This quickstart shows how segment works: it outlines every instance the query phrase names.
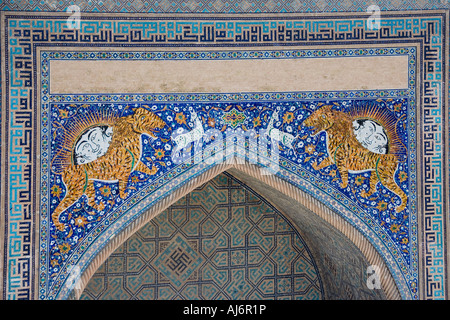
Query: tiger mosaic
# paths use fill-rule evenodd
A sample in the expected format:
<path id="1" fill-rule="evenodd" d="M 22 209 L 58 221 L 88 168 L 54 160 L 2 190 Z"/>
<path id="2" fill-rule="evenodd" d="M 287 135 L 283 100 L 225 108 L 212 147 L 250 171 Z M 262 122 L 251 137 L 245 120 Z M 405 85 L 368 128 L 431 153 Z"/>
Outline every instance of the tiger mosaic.
<path id="1" fill-rule="evenodd" d="M 407 197 L 405 193 L 398 185 L 395 180 L 395 175 L 398 166 L 399 160 L 397 155 L 393 153 L 386 154 L 374 152 L 363 146 L 356 136 L 353 127 L 354 120 L 351 115 L 342 111 L 333 110 L 331 105 L 326 105 L 313 112 L 302 124 L 313 129 L 312 135 L 325 131 L 327 136 L 327 141 L 328 157 L 319 163 L 315 162 L 312 165 L 315 170 L 320 170 L 333 164 L 335 164 L 341 176 L 341 182 L 340 187 L 344 189 L 348 184 L 348 173 L 371 171 L 370 182 L 370 187 L 368 191 L 364 190 L 361 192 L 361 196 L 366 198 L 375 193 L 378 182 L 393 192 L 400 197 L 401 202 L 396 208 L 396 212 L 402 212 L 406 207 L 407 201 Z"/>
<path id="2" fill-rule="evenodd" d="M 155 114 L 142 107 L 135 109 L 134 114 L 118 118 L 112 127 L 112 139 L 106 153 L 93 161 L 82 164 L 77 164 L 73 163 L 66 167 L 62 174 L 62 178 L 67 190 L 65 196 L 56 208 L 52 214 L 52 218 L 55 225 L 60 231 L 64 230 L 65 224 L 59 220 L 60 214 L 69 207 L 84 194 L 88 197 L 88 205 L 98 210 L 103 210 L 105 205 L 103 203 L 97 204 L 95 200 L 95 191 L 94 180 L 113 181 L 118 181 L 119 189 L 119 195 L 122 199 L 126 197 L 126 191 L 129 177 L 132 171 L 139 171 L 149 175 L 153 175 L 157 172 L 158 168 L 154 166 L 150 169 L 144 163 L 140 161 L 141 149 L 140 138 L 142 134 L 146 134 L 155 137 L 155 131 L 162 128 L 166 125 L 164 121 Z"/>

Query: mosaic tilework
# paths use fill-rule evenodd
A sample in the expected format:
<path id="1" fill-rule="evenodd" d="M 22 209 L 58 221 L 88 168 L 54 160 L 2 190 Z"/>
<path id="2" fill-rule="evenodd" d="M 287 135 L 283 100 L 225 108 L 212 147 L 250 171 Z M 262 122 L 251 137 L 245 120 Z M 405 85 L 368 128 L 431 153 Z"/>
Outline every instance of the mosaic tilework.
<path id="1" fill-rule="evenodd" d="M 260 94 L 263 101 L 272 96 L 275 101 L 285 99 L 286 103 L 253 102 L 257 95 L 248 95 L 249 102 L 244 106 L 234 103 L 225 103 L 153 104 L 150 109 L 158 114 L 170 126 L 172 132 L 187 124 L 187 130 L 193 127 L 192 109 L 201 116 L 208 130 L 215 130 L 220 135 L 228 133 L 232 130 L 259 130 L 268 127 L 273 110 L 281 110 L 275 126 L 295 136 L 302 136 L 295 148 L 280 144 L 280 158 L 292 160 L 294 165 L 309 163 L 309 171 L 314 172 L 313 163 L 322 161 L 327 152 L 323 139 L 311 138 L 311 132 L 305 128 L 300 131 L 303 121 L 314 110 L 325 104 L 333 104 L 336 110 L 354 110 L 370 104 L 395 113 L 396 119 L 408 118 L 414 123 L 414 115 L 407 117 L 409 106 L 415 105 L 414 90 L 390 90 L 385 92 L 379 91 L 363 92 L 325 93 L 323 97 L 332 97 L 335 93 L 339 98 L 361 96 L 388 96 L 387 100 L 316 100 L 319 94 L 307 93 Z M 414 216 L 414 199 L 405 211 L 401 220 L 393 215 L 381 214 L 389 207 L 393 211 L 394 201 L 393 194 L 388 192 L 384 198 L 373 199 L 369 202 L 362 198 L 358 200 L 354 197 L 368 186 L 367 182 L 370 175 L 366 173 L 351 181 L 356 188 L 344 194 L 354 201 L 355 208 L 362 205 L 374 211 L 373 215 L 367 215 L 369 224 L 375 217 L 375 223 L 384 226 L 380 229 L 386 231 L 400 249 L 404 269 L 416 270 L 416 258 L 411 254 L 414 250 L 416 240 L 414 235 L 410 238 L 405 231 L 410 227 L 410 215 Z M 215 59 L 275 57 L 290 58 L 317 56 L 346 56 L 407 54 L 411 56 L 410 70 L 414 70 L 415 50 L 406 48 L 398 49 L 380 49 L 374 48 L 370 50 L 356 50 L 322 51 L 310 50 L 269 52 L 220 52 L 196 54 L 171 52 L 170 57 L 178 59 L 202 59 L 215 56 Z M 108 212 L 115 212 L 120 204 L 113 201 L 117 192 L 113 185 L 106 185 L 108 198 L 102 197 L 101 202 L 112 204 L 97 215 L 91 212 L 87 218 L 86 227 L 79 231 L 69 228 L 60 235 L 49 257 L 54 271 L 53 279 L 61 272 L 64 260 L 72 254 L 73 250 L 78 244 L 78 239 L 84 238 L 88 231 L 94 229 L 96 224 Z M 76 101 L 76 103 L 51 103 L 50 108 L 53 123 L 67 123 L 68 129 L 72 120 L 76 123 L 82 114 L 90 114 L 99 109 L 115 110 L 123 115 L 132 113 L 130 105 L 114 104 L 88 104 L 92 98 L 99 102 L 97 95 L 49 95 L 48 101 Z M 77 53 L 67 52 L 42 52 L 42 70 L 49 70 L 48 64 L 50 59 L 121 59 L 168 59 L 170 55 L 162 53 L 135 53 L 129 52 L 126 56 L 118 52 L 111 54 L 100 52 Z M 161 173 L 174 167 L 176 163 L 171 156 L 175 145 L 166 143 L 170 140 L 169 131 L 164 130 L 161 137 L 148 148 L 143 149 L 143 158 L 156 160 Z M 42 212 L 53 211 L 64 196 L 64 183 L 56 176 L 47 183 L 56 192 L 51 191 L 48 199 L 53 201 L 49 208 L 42 206 Z M 399 176 L 406 192 L 413 196 L 415 187 L 408 189 L 408 185 L 415 185 L 407 166 L 400 165 Z M 318 182 L 322 189 L 325 183 L 338 187 L 339 183 L 338 173 L 331 168 L 322 173 L 329 175 L 328 182 Z M 82 200 L 73 210 L 69 209 L 61 218 L 71 217 L 76 220 L 80 213 L 87 210 Z M 154 179 L 147 181 L 142 175 L 131 177 L 136 180 L 136 190 L 143 190 Z M 63 137 L 67 135 L 63 126 L 58 125 L 49 131 L 53 137 Z M 202 95 L 185 95 L 175 94 L 168 100 L 199 99 Z M 216 95 L 218 100 L 244 100 L 242 94 L 237 98 L 233 95 Z M 413 165 L 415 151 L 413 147 L 403 157 Z M 57 152 L 62 146 L 58 145 L 58 139 L 52 142 L 52 152 Z M 151 96 L 139 95 L 140 100 L 148 102 L 156 99 Z M 407 126 L 398 126 L 395 130 L 402 137 Z M 301 97 L 313 99 L 310 101 L 289 101 Z M 410 86 L 415 83 L 414 73 L 410 73 Z M 117 99 L 117 95 L 110 95 L 106 98 L 112 102 Z M 47 73 L 43 72 L 43 83 L 48 83 Z M 403 142 L 404 145 L 414 145 L 412 140 Z M 202 101 L 211 101 L 216 100 L 209 96 Z M 64 246 L 64 255 L 60 255 L 60 246 Z M 46 97 L 47 89 L 43 86 L 43 96 Z M 126 100 L 137 100 L 136 95 Z M 146 105 L 137 103 L 134 108 Z M 44 103 L 44 115 L 48 114 Z M 45 134 L 42 140 L 48 140 Z M 164 162 L 164 168 L 158 164 Z M 60 234 L 55 229 L 52 233 Z M 384 233 L 379 236 L 387 237 Z M 156 100 L 161 99 L 158 94 Z M 103 188 L 99 183 L 98 188 Z"/>
<path id="2" fill-rule="evenodd" d="M 285 23 L 291 38 L 282 37 L 286 44 L 313 41 L 324 44 L 324 39 L 333 39 L 335 43 L 354 41 L 398 41 L 402 37 L 418 41 L 424 48 L 422 59 L 424 66 L 424 95 L 420 97 L 423 104 L 424 126 L 425 133 L 419 133 L 421 148 L 425 150 L 423 171 L 419 174 L 424 177 L 425 185 L 420 200 L 424 208 L 425 222 L 424 238 L 427 239 L 424 258 L 426 279 L 434 279 L 426 282 L 424 291 L 427 298 L 442 298 L 445 294 L 444 284 L 445 272 L 443 267 L 434 267 L 445 265 L 444 242 L 444 235 L 443 231 L 445 204 L 442 196 L 446 194 L 443 186 L 444 172 L 441 164 L 446 152 L 442 139 L 444 113 L 442 95 L 446 91 L 440 86 L 445 75 L 442 48 L 445 44 L 444 32 L 447 16 L 437 13 L 428 15 L 417 15 L 412 18 L 392 15 L 383 20 L 382 32 L 365 32 L 365 19 L 357 18 L 337 22 L 328 17 L 331 28 L 321 28 L 322 21 L 310 24 L 297 21 L 292 24 Z M 13 298 L 34 296 L 29 277 L 35 277 L 34 272 L 28 272 L 31 259 L 30 246 L 35 245 L 31 243 L 30 231 L 37 218 L 30 214 L 37 203 L 31 197 L 33 187 L 31 183 L 32 172 L 37 169 L 33 166 L 31 148 L 36 145 L 32 129 L 36 119 L 33 119 L 33 83 L 31 62 L 38 57 L 32 56 L 31 45 L 64 43 L 68 38 L 57 32 L 64 28 L 65 22 L 64 17 L 51 19 L 45 23 L 38 17 L 25 16 L 22 20 L 8 17 L 4 21 L 8 47 L 5 66 L 7 82 L 12 87 L 7 87 L 6 103 L 11 113 L 6 113 L 6 132 L 15 146 L 10 152 L 7 169 L 12 178 L 4 188 L 9 190 L 7 203 L 12 205 L 4 209 L 10 215 L 4 218 L 9 231 L 5 238 L 8 244 L 4 261 L 9 267 L 4 269 L 5 297 Z M 269 29 L 266 37 L 249 37 L 251 28 L 239 29 L 232 18 L 228 38 L 239 44 L 243 44 L 242 40 L 248 40 L 247 44 L 260 45 L 264 43 L 270 44 L 281 40 L 276 24 L 256 24 L 258 30 L 263 30 L 266 25 Z M 83 37 L 76 39 L 94 43 L 100 39 L 99 35 L 108 34 L 108 24 L 94 24 L 89 28 L 82 28 Z M 172 37 L 181 43 L 195 37 L 198 41 L 203 30 L 195 27 L 198 23 L 194 21 L 189 28 L 176 36 L 159 28 L 157 33 Z M 124 37 L 114 37 L 114 41 L 125 41 L 128 45 L 137 39 L 128 35 L 144 34 L 139 29 L 146 30 L 149 26 L 132 25 L 131 29 L 119 29 L 124 33 Z M 155 38 L 149 37 L 143 41 L 157 45 Z M 412 276 L 408 281 L 415 283 L 417 274 L 414 270 Z M 414 224 L 423 222 L 414 217 L 412 230 L 416 230 Z M 42 235 L 49 231 L 44 222 Z M 219 22 L 212 22 L 216 27 L 220 29 Z M 417 286 L 412 295 L 417 297 Z M 411 115 L 416 113 L 412 104 Z M 272 31 L 278 35 L 272 39 Z M 417 248 L 413 248 L 413 253 L 417 253 Z M 293 33 L 300 35 L 292 38 Z M 141 38 L 136 42 L 143 42 Z"/>
<path id="3" fill-rule="evenodd" d="M 127 199 L 121 199 L 117 185 L 106 182 L 95 183 L 97 202 L 106 204 L 105 209 L 93 209 L 82 197 L 57 218 L 66 225 L 64 230 L 59 231 L 52 225 L 49 231 L 57 237 L 49 242 L 52 248 L 49 257 L 53 272 L 51 278 L 56 279 L 71 256 L 81 255 L 86 244 L 80 245 L 89 234 L 100 227 L 99 222 L 108 217 L 108 224 L 112 224 L 126 203 L 133 205 L 154 189 L 155 183 L 168 180 L 179 172 L 178 163 L 189 162 L 190 153 L 174 157 L 175 144 L 171 142 L 169 132 L 177 131 L 181 122 L 193 128 L 195 121 L 192 116 L 192 110 L 205 119 L 214 119 L 214 125 L 207 131 L 207 135 L 215 135 L 215 139 L 202 141 L 203 157 L 209 157 L 209 152 L 225 139 L 221 134 L 237 134 L 257 130 L 262 133 L 273 121 L 269 115 L 280 109 L 279 121 L 276 125 L 278 129 L 303 137 L 292 147 L 281 144 L 279 154 L 281 166 L 288 168 L 299 166 L 296 173 L 310 181 L 315 180 L 310 173 L 320 171 L 323 177 L 314 182 L 315 188 L 328 190 L 338 199 L 344 202 L 370 224 L 376 226 L 378 236 L 383 237 L 399 249 L 397 257 L 407 269 L 415 268 L 411 252 L 416 243 L 407 233 L 412 216 L 411 203 L 397 215 L 394 210 L 399 206 L 398 197 L 386 188 L 381 187 L 377 195 L 366 200 L 360 196 L 361 192 L 368 189 L 370 174 L 350 176 L 350 187 L 342 190 L 338 172 L 334 166 L 321 171 L 314 167 L 314 162 L 321 162 L 328 156 L 324 136 L 311 137 L 311 132 L 301 123 L 311 115 L 311 110 L 319 109 L 329 101 L 308 101 L 281 103 L 247 103 L 245 108 L 235 104 L 171 104 L 153 105 L 150 109 L 157 113 L 173 130 L 163 129 L 155 142 L 144 138 L 141 158 L 148 167 L 156 166 L 159 170 L 153 178 L 138 172 L 131 174 Z M 51 108 L 54 123 L 66 123 L 67 127 L 55 126 L 48 133 L 65 141 L 68 134 L 65 130 L 72 127 L 71 123 L 80 121 L 84 114 L 94 114 L 99 105 L 55 104 Z M 64 198 L 66 188 L 54 162 L 61 147 L 55 139 L 52 143 L 52 160 L 49 164 L 55 172 L 49 175 L 49 207 L 42 206 L 42 213 L 54 212 Z M 335 110 L 355 110 L 370 103 L 375 103 L 378 109 L 399 110 L 407 110 L 406 99 L 389 99 L 385 101 L 371 101 L 367 100 L 335 102 Z M 413 193 L 409 186 L 416 184 L 410 179 L 409 158 L 403 153 L 404 163 L 399 165 L 396 176 L 397 182 L 409 195 Z M 106 105 L 101 108 L 120 110 L 121 105 Z M 132 108 L 123 108 L 123 115 L 132 114 Z M 274 157 L 273 148 L 269 145 L 269 157 Z M 202 155 L 201 151 L 194 154 L 194 159 Z M 248 151 L 253 150 L 254 146 L 249 142 Z M 257 163 L 264 163 L 264 157 L 260 157 Z M 171 117 L 180 120 L 172 122 L 168 121 Z M 134 108 L 140 109 L 146 105 L 138 105 Z M 401 132 L 401 127 L 395 130 Z"/>
<path id="4" fill-rule="evenodd" d="M 172 206 L 142 228 L 111 255 L 95 274 L 86 287 L 81 299 L 266 299 L 304 299 L 315 300 L 323 298 L 323 289 L 321 279 L 310 251 L 299 233 L 281 213 L 275 210 L 257 195 L 229 175 L 222 174 L 198 188 Z"/>

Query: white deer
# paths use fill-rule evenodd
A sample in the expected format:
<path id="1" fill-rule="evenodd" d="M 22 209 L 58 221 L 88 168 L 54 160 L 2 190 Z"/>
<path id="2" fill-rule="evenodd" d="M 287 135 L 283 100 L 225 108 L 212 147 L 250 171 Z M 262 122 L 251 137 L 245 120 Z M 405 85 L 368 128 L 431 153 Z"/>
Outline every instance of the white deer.
<path id="1" fill-rule="evenodd" d="M 196 142 L 202 138 L 205 134 L 202 123 L 195 111 L 191 111 L 191 118 L 194 122 L 194 127 L 192 130 L 185 133 L 180 134 L 175 137 L 172 137 L 172 138 L 176 144 L 176 148 L 173 153 L 176 153 L 182 149 L 186 147 L 192 142 Z"/>
<path id="2" fill-rule="evenodd" d="M 292 142 L 296 139 L 298 135 L 297 136 L 293 136 L 293 135 L 282 131 L 278 129 L 273 127 L 274 120 L 278 120 L 278 111 L 274 110 L 273 115 L 270 120 L 267 128 L 265 134 L 267 135 L 272 139 L 281 143 L 287 147 L 295 151 Z"/>

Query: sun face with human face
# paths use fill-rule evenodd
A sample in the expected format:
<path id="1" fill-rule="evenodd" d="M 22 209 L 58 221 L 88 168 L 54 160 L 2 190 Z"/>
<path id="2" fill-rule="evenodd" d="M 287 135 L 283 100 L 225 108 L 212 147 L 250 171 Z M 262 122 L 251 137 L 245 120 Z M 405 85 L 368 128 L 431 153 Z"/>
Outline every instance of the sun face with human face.
<path id="1" fill-rule="evenodd" d="M 74 152 L 74 156 L 75 164 L 83 164 L 91 162 L 95 160 L 106 153 L 109 147 L 112 137 L 112 128 L 105 126 L 99 126 L 90 129 L 83 134 L 75 144 Z"/>
<path id="2" fill-rule="evenodd" d="M 375 153 L 382 154 L 388 154 L 389 143 L 388 136 L 385 130 L 381 125 L 374 121 L 370 119 L 359 119 L 353 121 L 353 128 L 356 138 L 361 144 L 365 148 Z"/>

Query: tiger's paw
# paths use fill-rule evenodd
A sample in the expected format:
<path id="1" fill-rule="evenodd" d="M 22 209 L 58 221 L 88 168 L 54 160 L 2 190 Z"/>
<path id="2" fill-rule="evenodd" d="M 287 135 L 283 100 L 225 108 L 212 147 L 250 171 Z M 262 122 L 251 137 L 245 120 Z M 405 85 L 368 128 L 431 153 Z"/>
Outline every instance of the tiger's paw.
<path id="1" fill-rule="evenodd" d="M 348 184 L 348 182 L 341 182 L 340 185 L 341 188 L 343 189 L 347 188 Z"/>
<path id="2" fill-rule="evenodd" d="M 148 175 L 152 175 L 156 174 L 159 169 L 159 168 L 154 165 L 153 165 L 151 169 L 141 162 L 139 162 L 135 170 L 138 171 L 142 172 Z"/>
<path id="3" fill-rule="evenodd" d="M 152 175 L 156 174 L 159 169 L 160 168 L 158 168 L 154 166 L 153 168 L 152 166 L 152 171 L 151 169 Z"/>
<path id="4" fill-rule="evenodd" d="M 312 164 L 312 166 L 315 170 L 319 170 L 319 166 L 317 162 L 318 161 L 314 161 Z"/>
<path id="5" fill-rule="evenodd" d="M 106 207 L 104 203 L 102 201 L 97 207 L 96 209 L 99 211 L 103 211 L 105 208 Z"/>
<path id="6" fill-rule="evenodd" d="M 121 191 L 123 190 L 119 191 L 119 195 L 121 199 L 125 199 L 127 197 L 128 193 L 128 191 Z"/>
<path id="7" fill-rule="evenodd" d="M 364 189 L 361 193 L 361 196 L 364 198 L 368 198 L 370 195 L 370 193 L 365 191 Z"/>
<path id="8" fill-rule="evenodd" d="M 62 230 L 63 232 L 65 228 L 65 224 L 59 222 L 55 223 L 55 225 L 56 229 L 62 232 Z"/>
<path id="9" fill-rule="evenodd" d="M 396 212 L 399 213 L 402 211 L 406 208 L 406 204 L 403 203 L 397 207 L 396 208 Z"/>
<path id="10" fill-rule="evenodd" d="M 105 204 L 102 202 L 101 201 L 98 205 L 92 197 L 88 202 L 88 205 L 93 208 L 93 209 L 97 211 L 101 211 L 105 208 Z"/>
<path id="11" fill-rule="evenodd" d="M 159 168 L 154 165 L 153 165 L 151 169 L 147 169 L 145 173 L 147 173 L 149 175 L 155 175 L 159 169 Z"/>

